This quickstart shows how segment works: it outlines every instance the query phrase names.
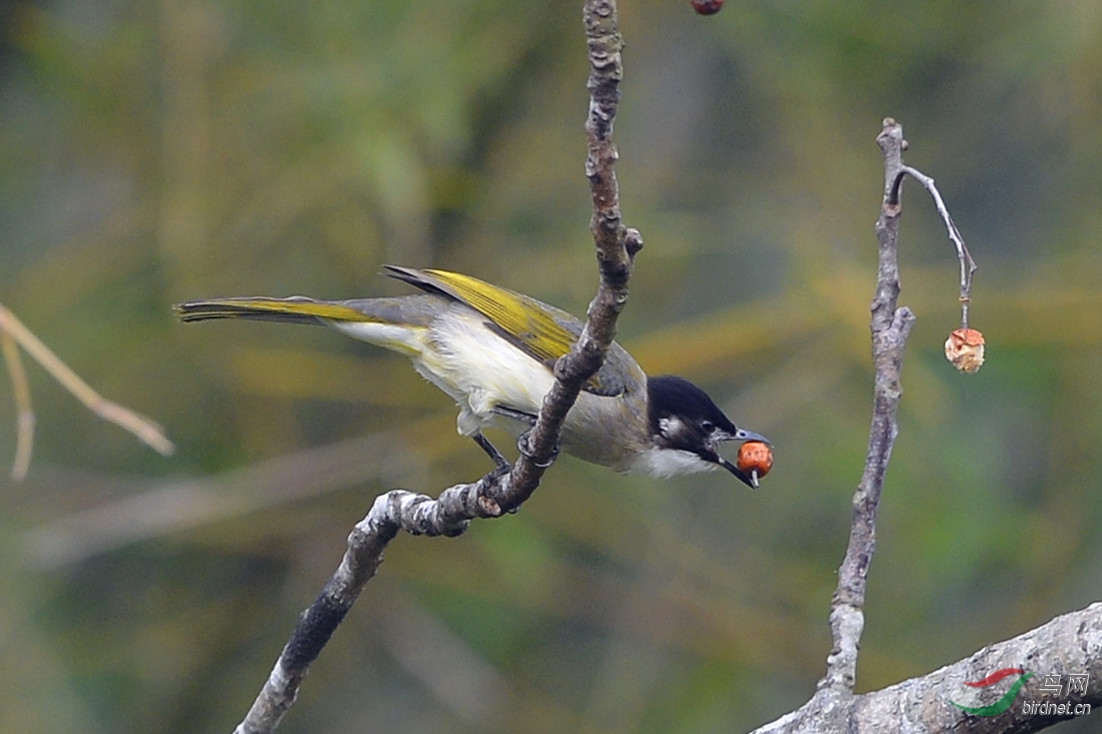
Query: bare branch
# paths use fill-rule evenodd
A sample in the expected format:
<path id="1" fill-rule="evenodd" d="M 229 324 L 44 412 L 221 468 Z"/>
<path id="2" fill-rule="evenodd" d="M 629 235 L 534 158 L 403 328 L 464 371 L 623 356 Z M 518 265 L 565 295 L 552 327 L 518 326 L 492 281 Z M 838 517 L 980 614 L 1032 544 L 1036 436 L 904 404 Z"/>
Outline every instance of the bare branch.
<path id="1" fill-rule="evenodd" d="M 25 375 L 17 356 L 13 359 L 10 355 L 12 342 L 22 348 L 56 380 L 96 415 L 120 426 L 163 455 L 171 455 L 175 447 L 155 422 L 101 396 L 63 362 L 4 306 L 0 304 L 0 334 L 4 335 L 3 350 L 11 373 L 20 415 L 19 447 L 13 474 L 17 476 L 21 461 L 29 461 L 31 439 L 26 432 L 33 430 L 33 415 L 30 411 L 29 392 L 20 397 L 20 379 L 26 385 Z"/>
<path id="2" fill-rule="evenodd" d="M 32 405 L 29 384 L 26 373 L 19 355 L 18 346 L 11 334 L 0 328 L 0 345 L 9 373 L 17 415 L 17 435 L 15 456 L 10 476 L 17 481 L 23 480 L 28 473 L 33 449 L 33 439 L 35 416 Z"/>
<path id="3" fill-rule="evenodd" d="M 888 117 L 877 139 L 885 158 L 885 193 L 876 230 L 880 252 L 877 288 L 871 307 L 871 326 L 875 372 L 874 411 L 865 468 L 853 500 L 854 514 L 848 549 L 840 570 L 830 616 L 833 648 L 827 660 L 827 670 L 813 697 L 804 706 L 756 730 L 754 734 L 794 734 L 798 732 L 863 732 L 899 731 L 918 734 L 961 730 L 994 734 L 998 732 L 1033 732 L 1080 714 L 1102 704 L 1102 607 L 1100 603 L 1053 620 L 1014 639 L 988 646 L 966 659 L 923 676 L 874 692 L 854 696 L 856 664 L 863 625 L 867 576 L 875 546 L 875 521 L 886 469 L 899 428 L 895 417 L 901 395 L 900 372 L 904 348 L 915 316 L 906 308 L 897 306 L 899 290 L 898 249 L 899 219 L 901 214 L 900 183 L 907 174 L 922 182 L 933 196 L 960 255 L 962 304 L 967 318 L 967 292 L 975 266 L 931 179 L 903 164 L 902 153 L 906 147 L 901 126 Z M 967 712 L 952 700 L 994 672 L 1009 668 L 1041 675 L 1021 676 L 1020 686 L 1007 692 L 993 716 L 978 715 L 984 707 Z M 1058 699 L 1042 687 L 1046 675 L 1084 674 L 1089 685 L 1085 691 Z M 1046 703 L 1070 705 L 1040 709 L 1032 705 Z"/>
<path id="4" fill-rule="evenodd" d="M 521 458 L 514 467 L 504 492 L 494 494 L 493 498 L 503 511 L 515 509 L 531 495 L 544 471 L 555 458 L 562 424 L 585 382 L 599 370 L 616 333 L 616 321 L 627 300 L 627 286 L 635 254 L 642 248 L 642 239 L 637 230 L 625 228 L 622 223 L 614 165 L 619 155 L 611 138 L 620 96 L 619 85 L 623 75 L 622 58 L 623 39 L 619 32 L 616 0 L 586 0 L 583 11 L 590 66 L 588 84 L 590 100 L 585 128 L 587 133 L 587 154 L 585 170 L 590 183 L 593 212 L 590 226 L 594 239 L 600 276 L 599 291 L 587 310 L 587 322 L 576 344 L 555 366 L 555 383 L 545 398 L 536 426 L 521 442 Z"/>
<path id="5" fill-rule="evenodd" d="M 933 199 L 937 209 L 947 229 L 948 235 L 956 249 L 960 266 L 960 301 L 962 309 L 962 328 L 968 328 L 968 313 L 972 280 L 977 267 L 968 250 L 935 184 L 934 179 L 909 166 L 902 166 L 895 178 L 889 198 L 892 203 L 898 204 L 903 177 L 909 175 L 924 186 Z"/>
<path id="6" fill-rule="evenodd" d="M 443 491 L 438 499 L 397 489 L 377 498 L 369 514 L 353 529 L 343 561 L 315 602 L 304 612 L 262 690 L 234 734 L 257 734 L 274 731 L 295 699 L 304 676 L 380 564 L 384 548 L 401 530 L 414 534 L 454 536 L 465 531 L 471 519 L 497 517 L 518 507 L 530 497 L 556 456 L 563 422 L 585 382 L 599 370 L 616 333 L 616 320 L 627 299 L 627 287 L 634 255 L 643 247 L 639 233 L 622 225 L 614 167 L 617 155 L 611 136 L 619 98 L 622 42 L 614 0 L 587 0 L 583 11 L 591 66 L 589 82 L 591 97 L 586 125 L 588 144 L 586 172 L 591 188 L 594 209 L 591 223 L 601 278 L 598 293 L 588 309 L 586 325 L 573 349 L 556 363 L 554 385 L 544 400 L 535 427 L 519 442 L 520 456 L 508 474 L 493 471 L 474 484 L 460 484 Z"/>
<path id="7" fill-rule="evenodd" d="M 875 370 L 874 410 L 864 471 L 853 500 L 854 514 L 847 552 L 840 569 L 837 588 L 832 601 L 830 621 L 834 643 L 827 661 L 827 671 L 818 688 L 853 692 L 858 649 L 864 622 L 863 612 L 868 571 L 875 548 L 875 525 L 884 477 L 898 431 L 896 416 L 901 395 L 900 373 L 906 340 L 914 321 L 914 314 L 906 307 L 896 308 L 899 291 L 898 246 L 898 228 L 901 209 L 895 183 L 902 168 L 903 135 L 901 127 L 889 118 L 877 139 L 885 158 L 885 195 L 876 229 L 879 246 L 878 282 L 871 308 L 872 351 Z"/>
<path id="8" fill-rule="evenodd" d="M 799 732 L 848 732 L 876 734 L 887 731 L 927 734 L 964 730 L 973 734 L 1025 734 L 1042 730 L 1059 721 L 1074 718 L 1074 713 L 1046 714 L 1031 710 L 1022 703 L 1070 703 L 1072 712 L 1077 704 L 1087 704 L 1091 708 L 1102 706 L 1102 603 L 1095 603 L 1083 610 L 1060 616 L 1041 626 L 1012 639 L 986 646 L 967 658 L 918 678 L 910 679 L 881 690 L 855 696 L 844 690 L 822 689 L 802 708 L 756 730 L 752 734 L 795 734 Z M 951 702 L 968 690 L 964 682 L 981 680 L 992 672 L 1009 667 L 1024 668 L 1041 673 L 1063 674 L 1073 673 L 1088 674 L 1088 688 L 1083 694 L 1057 696 L 1042 689 L 1044 675 L 1033 676 L 1018 694 L 1015 706 L 996 716 L 984 717 L 968 715 Z"/>

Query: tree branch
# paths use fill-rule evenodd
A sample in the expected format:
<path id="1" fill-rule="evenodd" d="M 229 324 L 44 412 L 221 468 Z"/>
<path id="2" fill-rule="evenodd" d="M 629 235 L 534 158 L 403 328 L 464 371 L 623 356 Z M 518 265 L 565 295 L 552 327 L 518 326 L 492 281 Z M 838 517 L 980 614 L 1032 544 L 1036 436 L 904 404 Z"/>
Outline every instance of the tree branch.
<path id="1" fill-rule="evenodd" d="M 1058 721 L 1081 715 L 1102 702 L 1102 602 L 1063 616 L 1008 641 L 993 644 L 950 666 L 878 691 L 855 696 L 854 688 L 868 572 L 875 546 L 875 522 L 885 474 L 899 428 L 896 419 L 901 392 L 900 373 L 904 348 L 915 317 L 909 309 L 897 306 L 899 291 L 898 245 L 902 179 L 908 174 L 921 182 L 934 198 L 961 261 L 961 303 L 967 320 L 968 290 L 976 267 L 931 179 L 902 163 L 902 153 L 906 148 L 901 126 L 888 117 L 877 140 L 885 159 L 885 192 L 876 230 L 879 247 L 878 285 L 871 305 L 872 352 L 875 370 L 874 409 L 865 468 L 853 500 L 854 512 L 848 548 L 842 564 L 829 618 L 834 644 L 815 694 L 804 706 L 756 730 L 753 734 L 785 734 L 799 732 L 849 732 L 858 734 L 895 731 L 919 734 L 960 730 L 987 734 L 1036 732 Z M 1019 689 L 998 688 L 1002 700 L 967 711 L 958 702 L 993 673 L 1007 668 L 1028 673 Z M 1068 680 L 1071 675 L 1086 681 L 1083 691 L 1048 690 L 1046 679 Z"/>
<path id="2" fill-rule="evenodd" d="M 841 732 L 877 734 L 888 731 L 922 734 L 961 731 L 977 734 L 1023 734 L 1040 731 L 1057 722 L 1075 717 L 1075 713 L 1043 713 L 1032 704 L 1069 704 L 1072 711 L 1076 705 L 1102 706 L 1102 603 L 1095 603 L 1085 609 L 1057 617 L 1044 625 L 1012 639 L 987 646 L 967 658 L 918 678 L 910 679 L 878 691 L 857 695 L 837 689 L 822 689 L 802 708 L 756 730 L 753 734 L 794 734 L 798 732 Z M 967 694 L 966 682 L 980 681 L 994 671 L 1007 668 L 1022 668 L 1037 672 L 1020 691 L 1011 707 L 997 716 L 977 716 L 966 713 L 952 703 Z M 1088 688 L 1082 695 L 1042 691 L 1045 674 L 1060 675 L 1063 681 L 1070 674 L 1088 674 Z"/>
<path id="3" fill-rule="evenodd" d="M 832 601 L 830 621 L 834 644 L 827 661 L 827 670 L 818 687 L 853 692 L 858 649 L 864 622 L 863 612 L 868 571 L 875 548 L 875 524 L 885 473 L 899 429 L 896 417 L 901 393 L 900 373 L 906 341 L 914 321 L 914 314 L 906 307 L 896 308 L 899 291 L 898 240 L 901 207 L 895 182 L 902 168 L 903 135 L 901 126 L 887 119 L 877 141 L 884 153 L 885 167 L 885 194 L 876 228 L 879 245 L 878 281 L 871 309 L 872 355 L 875 369 L 874 410 L 864 471 L 853 499 L 854 513 L 848 548 L 839 572 L 838 585 Z"/>
<path id="4" fill-rule="evenodd" d="M 171 455 L 176 448 L 157 423 L 123 406 L 102 397 L 56 355 L 8 309 L 0 303 L 0 350 L 8 367 L 18 413 L 17 422 L 17 447 L 11 475 L 16 481 L 24 478 L 30 466 L 35 418 L 31 403 L 29 385 L 18 352 L 18 346 L 23 349 L 59 383 L 96 415 L 123 428 L 163 455 Z"/>
<path id="5" fill-rule="evenodd" d="M 936 186 L 934 179 L 909 166 L 901 166 L 895 178 L 888 199 L 891 203 L 898 204 L 903 178 L 908 175 L 923 185 L 934 201 L 937 209 L 946 227 L 949 238 L 955 246 L 960 266 L 960 300 L 962 311 L 962 328 L 968 328 L 968 311 L 972 280 L 977 267 Z"/>
<path id="6" fill-rule="evenodd" d="M 521 458 L 500 490 L 493 491 L 489 494 L 502 511 L 514 510 L 527 500 L 538 485 L 543 472 L 556 457 L 562 424 L 582 387 L 601 367 L 616 333 L 616 321 L 628 298 L 628 283 L 635 254 L 642 248 L 642 239 L 637 230 L 627 228 L 622 224 L 614 165 L 619 155 L 611 138 L 620 96 L 619 84 L 623 77 L 622 56 L 623 40 L 619 30 L 616 0 L 587 0 L 583 9 L 590 73 L 587 86 L 591 94 L 585 127 L 587 134 L 587 154 L 585 171 L 590 183 L 593 212 L 590 227 L 594 238 L 600 278 L 597 294 L 587 310 L 587 322 L 577 342 L 566 356 L 558 360 L 554 370 L 556 381 L 544 400 L 536 426 L 522 441 Z"/>
<path id="7" fill-rule="evenodd" d="M 627 299 L 627 288 L 634 256 L 643 245 L 638 232 L 622 225 L 614 166 L 618 155 L 611 136 L 619 98 L 622 46 L 615 0 L 587 0 L 583 12 L 591 71 L 588 84 L 591 96 L 586 126 L 587 144 L 586 174 L 590 182 L 593 204 L 592 228 L 601 278 L 598 292 L 587 312 L 587 323 L 572 350 L 555 364 L 555 383 L 545 398 L 535 426 L 519 443 L 520 457 L 507 475 L 496 471 L 471 484 L 460 484 L 445 490 L 437 499 L 397 489 L 378 497 L 367 516 L 353 528 L 342 563 L 314 603 L 304 612 L 266 682 L 235 734 L 257 734 L 274 731 L 295 700 L 303 678 L 382 561 L 384 549 L 402 530 L 414 535 L 455 536 L 465 531 L 471 519 L 498 517 L 521 506 L 531 495 L 556 456 L 563 422 L 585 382 L 599 370 L 616 333 L 616 320 Z"/>

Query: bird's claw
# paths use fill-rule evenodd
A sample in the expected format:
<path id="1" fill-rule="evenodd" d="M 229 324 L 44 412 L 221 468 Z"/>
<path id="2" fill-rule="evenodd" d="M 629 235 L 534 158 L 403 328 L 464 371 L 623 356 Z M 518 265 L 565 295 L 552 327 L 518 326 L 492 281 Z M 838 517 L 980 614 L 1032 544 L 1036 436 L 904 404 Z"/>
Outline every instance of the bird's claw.
<path id="1" fill-rule="evenodd" d="M 549 457 L 544 461 L 540 461 L 536 460 L 533 452 L 529 447 L 529 443 L 532 431 L 530 429 L 519 437 L 517 443 L 518 451 L 532 462 L 537 467 L 541 469 L 545 469 L 551 466 L 559 456 L 561 449 L 561 444 L 557 441 Z"/>

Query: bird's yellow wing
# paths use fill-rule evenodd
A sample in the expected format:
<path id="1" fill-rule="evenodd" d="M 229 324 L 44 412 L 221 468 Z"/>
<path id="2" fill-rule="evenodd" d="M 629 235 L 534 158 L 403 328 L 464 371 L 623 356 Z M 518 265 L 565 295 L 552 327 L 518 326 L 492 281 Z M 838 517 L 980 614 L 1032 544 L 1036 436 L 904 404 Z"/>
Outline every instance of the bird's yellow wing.
<path id="1" fill-rule="evenodd" d="M 467 275 L 441 270 L 417 270 L 387 266 L 389 274 L 422 289 L 441 292 L 466 304 L 487 317 L 496 329 L 524 351 L 542 362 L 551 363 L 567 353 L 581 331 L 581 322 L 568 313 L 532 298 Z"/>
<path id="2" fill-rule="evenodd" d="M 583 328 L 582 322 L 567 312 L 533 298 L 460 273 L 431 269 L 422 270 L 386 265 L 387 274 L 429 292 L 443 294 L 462 302 L 485 316 L 496 331 L 526 353 L 549 367 L 570 350 Z M 587 391 L 602 395 L 618 395 L 625 389 L 625 370 L 639 370 L 633 359 L 615 344 L 604 367 L 588 382 Z"/>

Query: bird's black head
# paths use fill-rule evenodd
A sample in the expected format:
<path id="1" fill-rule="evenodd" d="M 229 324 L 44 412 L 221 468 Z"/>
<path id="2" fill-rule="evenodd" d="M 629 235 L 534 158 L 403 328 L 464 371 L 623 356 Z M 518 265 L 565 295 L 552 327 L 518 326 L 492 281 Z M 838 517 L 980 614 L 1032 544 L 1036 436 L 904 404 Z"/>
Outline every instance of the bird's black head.
<path id="1" fill-rule="evenodd" d="M 683 378 L 667 375 L 648 377 L 648 409 L 651 435 L 655 450 L 650 462 L 652 473 L 663 476 L 697 472 L 721 466 L 752 488 L 757 486 L 752 477 L 719 454 L 717 448 L 720 443 L 733 440 L 744 441 L 751 440 L 769 443 L 767 439 L 759 434 L 737 427 L 722 411 L 703 390 Z"/>

